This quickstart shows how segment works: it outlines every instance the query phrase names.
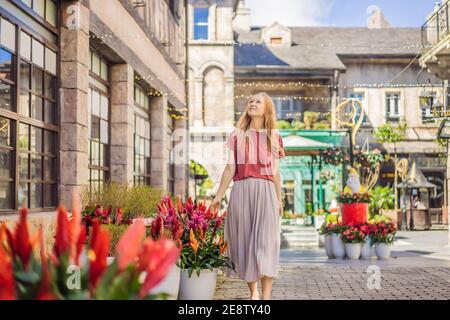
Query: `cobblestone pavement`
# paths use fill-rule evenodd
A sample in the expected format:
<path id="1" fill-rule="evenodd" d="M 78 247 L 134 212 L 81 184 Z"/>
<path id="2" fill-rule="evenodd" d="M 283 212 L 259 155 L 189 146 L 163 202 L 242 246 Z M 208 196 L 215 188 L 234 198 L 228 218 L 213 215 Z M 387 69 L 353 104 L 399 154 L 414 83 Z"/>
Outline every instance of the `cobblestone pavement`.
<path id="1" fill-rule="evenodd" d="M 281 300 L 324 300 L 361 299 L 365 300 L 428 299 L 450 299 L 450 250 L 446 243 L 442 243 L 447 237 L 446 233 L 431 233 L 427 236 L 428 244 L 423 239 L 426 234 L 400 234 L 399 239 L 395 244 L 391 260 L 379 260 L 375 258 L 371 260 L 329 260 L 325 255 L 323 248 L 312 248 L 286 249 L 281 251 L 279 277 L 274 280 L 272 299 Z M 239 279 L 219 275 L 215 299 L 240 300 L 248 298 L 248 291 L 246 283 Z"/>

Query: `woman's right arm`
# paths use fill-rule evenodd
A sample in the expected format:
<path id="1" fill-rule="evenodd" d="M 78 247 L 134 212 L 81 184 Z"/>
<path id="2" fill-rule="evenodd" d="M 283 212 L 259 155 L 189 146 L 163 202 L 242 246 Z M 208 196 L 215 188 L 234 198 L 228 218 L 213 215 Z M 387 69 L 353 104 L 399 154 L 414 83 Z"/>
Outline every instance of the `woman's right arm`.
<path id="1" fill-rule="evenodd" d="M 221 181 L 218 190 L 214 199 L 212 202 L 211 207 L 212 210 L 216 210 L 220 209 L 220 207 L 221 201 L 235 173 L 236 167 L 234 159 L 234 153 L 232 150 L 228 149 L 228 159 L 227 164 L 222 174 Z"/>

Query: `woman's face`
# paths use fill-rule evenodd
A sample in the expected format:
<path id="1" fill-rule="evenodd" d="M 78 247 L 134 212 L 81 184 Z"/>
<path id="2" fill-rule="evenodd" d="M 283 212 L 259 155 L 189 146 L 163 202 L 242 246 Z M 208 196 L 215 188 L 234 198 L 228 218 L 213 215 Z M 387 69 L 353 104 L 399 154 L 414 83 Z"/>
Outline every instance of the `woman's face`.
<path id="1" fill-rule="evenodd" d="M 257 94 L 258 95 L 253 95 L 249 100 L 247 106 L 247 114 L 251 117 L 264 117 L 265 109 L 265 104 L 263 95 Z"/>

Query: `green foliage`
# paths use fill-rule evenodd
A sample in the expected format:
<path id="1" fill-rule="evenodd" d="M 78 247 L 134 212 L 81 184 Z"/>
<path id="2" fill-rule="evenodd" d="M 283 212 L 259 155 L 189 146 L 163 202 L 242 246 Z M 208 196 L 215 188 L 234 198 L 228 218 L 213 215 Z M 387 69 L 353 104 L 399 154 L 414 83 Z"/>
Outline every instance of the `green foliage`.
<path id="1" fill-rule="evenodd" d="M 124 219 L 132 219 L 138 217 L 149 217 L 153 216 L 156 210 L 156 206 L 163 194 L 162 190 L 153 188 L 148 186 L 129 186 L 113 182 L 104 184 L 103 186 L 90 192 L 88 188 L 83 189 L 81 197 L 84 208 L 85 207 L 94 207 L 98 205 L 104 208 L 108 208 L 111 206 L 114 210 L 122 207 Z"/>
<path id="2" fill-rule="evenodd" d="M 318 120 L 320 116 L 320 112 L 306 111 L 304 113 L 304 121 L 306 129 L 313 129 L 314 127 L 314 125 Z"/>
<path id="3" fill-rule="evenodd" d="M 128 229 L 129 225 L 118 225 L 111 224 L 107 225 L 103 225 L 102 227 L 107 230 L 110 234 L 111 235 L 111 239 L 108 256 L 113 257 L 116 255 L 116 246 L 120 238 L 125 232 Z"/>
<path id="4" fill-rule="evenodd" d="M 382 215 L 377 214 L 370 218 L 370 220 L 368 222 L 371 224 L 385 223 L 389 223 L 393 220 L 389 217 L 384 215 Z"/>
<path id="5" fill-rule="evenodd" d="M 329 121 L 320 121 L 313 124 L 313 129 L 320 130 L 326 130 L 331 128 L 330 123 Z"/>
<path id="6" fill-rule="evenodd" d="M 405 136 L 407 126 L 406 123 L 401 124 L 397 127 L 393 127 L 390 123 L 387 123 L 376 129 L 376 130 L 374 134 L 375 138 L 378 143 L 397 143 L 403 140 Z"/>
<path id="7" fill-rule="evenodd" d="M 297 130 L 305 129 L 305 124 L 302 122 L 298 120 L 293 120 L 291 124 L 291 128 Z"/>
<path id="8" fill-rule="evenodd" d="M 386 210 L 393 209 L 395 200 L 394 194 L 392 188 L 387 186 L 385 187 L 378 186 L 371 190 L 370 195 L 369 210 L 370 216 L 376 216 L 380 211 L 382 209 Z"/>
<path id="9" fill-rule="evenodd" d="M 291 124 L 290 122 L 283 120 L 279 120 L 278 122 L 277 120 L 277 125 L 278 129 L 292 129 Z"/>
<path id="10" fill-rule="evenodd" d="M 208 175 L 208 171 L 204 168 L 204 166 L 198 163 L 193 160 L 190 160 L 189 167 L 190 165 L 190 171 L 191 175 L 203 175 L 207 176 Z"/>
<path id="11" fill-rule="evenodd" d="M 209 190 L 210 191 L 214 186 L 214 184 L 211 178 L 209 177 L 207 177 L 203 182 L 200 187 L 199 195 L 202 196 L 206 196 Z"/>

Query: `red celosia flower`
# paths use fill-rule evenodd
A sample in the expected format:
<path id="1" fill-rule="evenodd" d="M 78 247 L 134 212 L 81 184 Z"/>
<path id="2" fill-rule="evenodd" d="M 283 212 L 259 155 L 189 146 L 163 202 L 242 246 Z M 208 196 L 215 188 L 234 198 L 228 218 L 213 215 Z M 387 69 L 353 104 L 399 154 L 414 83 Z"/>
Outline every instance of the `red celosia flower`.
<path id="1" fill-rule="evenodd" d="M 173 241 L 167 239 L 163 239 L 158 241 L 154 241 L 148 238 L 145 241 L 139 254 L 138 265 L 138 270 L 147 272 L 145 279 L 140 289 L 140 296 L 141 298 L 147 295 L 151 289 L 157 285 L 167 274 L 170 270 L 170 268 L 176 261 L 179 255 L 179 250 Z"/>
<path id="2" fill-rule="evenodd" d="M 3 243 L 3 238 L 6 231 L 6 227 L 3 223 L 0 229 L 0 289 L 0 300 L 12 300 L 16 299 L 15 284 L 13 273 L 13 266 L 11 256 L 4 250 Z"/>
<path id="3" fill-rule="evenodd" d="M 117 257 L 119 264 L 119 270 L 121 271 L 125 269 L 129 264 L 135 261 L 142 241 L 146 234 L 146 230 L 145 225 L 143 219 L 136 219 L 135 223 L 132 224 L 130 228 L 126 231 L 120 239 L 116 247 Z"/>
<path id="4" fill-rule="evenodd" d="M 123 212 L 121 208 L 119 208 L 116 210 L 115 223 L 117 225 L 121 224 L 121 223 L 123 219 Z"/>
<path id="5" fill-rule="evenodd" d="M 36 297 L 37 300 L 56 300 L 56 296 L 53 293 L 51 289 L 52 287 L 51 283 L 50 272 L 48 268 L 48 259 L 43 238 L 42 229 L 39 229 L 39 236 L 41 249 L 40 253 L 42 269 L 41 274 L 41 281 L 40 285 L 39 290 Z"/>
<path id="6" fill-rule="evenodd" d="M 62 205 L 58 207 L 57 214 L 57 223 L 55 239 L 54 250 L 54 255 L 57 262 L 64 254 L 70 253 L 71 247 L 71 238 L 69 222 L 66 209 Z"/>
<path id="7" fill-rule="evenodd" d="M 107 266 L 107 259 L 111 238 L 110 234 L 105 230 L 101 229 L 100 225 L 97 219 L 94 219 L 93 224 L 92 236 L 91 238 L 90 249 L 88 253 L 89 263 L 89 284 L 91 291 L 94 290 L 100 277 L 105 270 Z"/>
<path id="8" fill-rule="evenodd" d="M 25 207 L 20 210 L 20 216 L 19 221 L 16 226 L 14 240 L 15 240 L 14 249 L 15 254 L 19 257 L 25 268 L 27 268 L 29 263 L 32 252 L 32 244 L 31 246 L 27 222 L 27 215 L 28 211 Z"/>

